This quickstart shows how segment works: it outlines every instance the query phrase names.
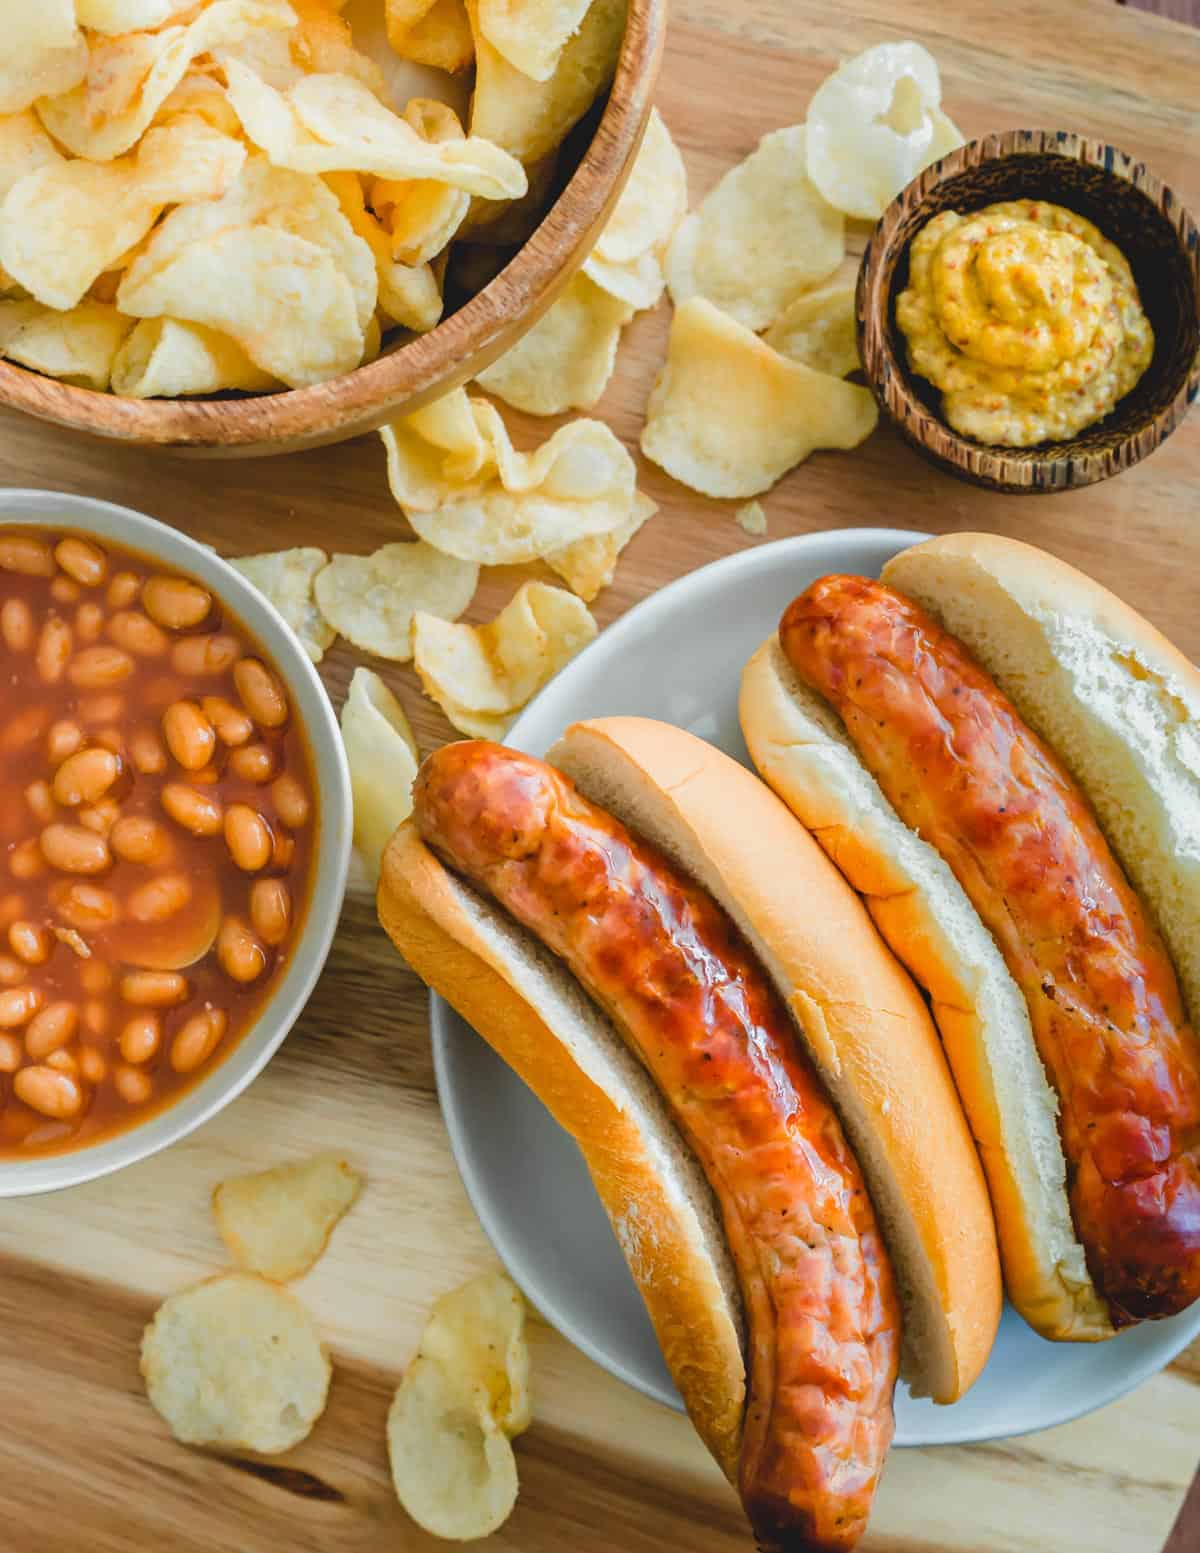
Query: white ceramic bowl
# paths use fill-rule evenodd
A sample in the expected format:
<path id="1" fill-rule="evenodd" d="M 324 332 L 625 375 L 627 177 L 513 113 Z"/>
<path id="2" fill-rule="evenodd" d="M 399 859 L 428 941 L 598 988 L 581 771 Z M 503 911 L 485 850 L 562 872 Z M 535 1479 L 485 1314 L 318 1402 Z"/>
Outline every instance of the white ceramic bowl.
<path id="1" fill-rule="evenodd" d="M 28 1195 L 59 1189 L 105 1175 L 161 1150 L 201 1125 L 236 1097 L 264 1067 L 303 1010 L 324 965 L 338 921 L 346 884 L 352 833 L 352 808 L 348 770 L 336 718 L 316 671 L 283 619 L 238 572 L 207 548 L 174 529 L 134 510 L 94 499 L 45 491 L 5 489 L 0 490 L 0 528 L 17 524 L 74 530 L 132 548 L 202 582 L 231 609 L 263 646 L 286 683 L 293 707 L 307 734 L 317 790 L 320 826 L 308 907 L 302 931 L 283 977 L 254 1023 L 214 1071 L 166 1109 L 112 1137 L 67 1153 L 16 1160 L 0 1157 L 0 1197 Z"/>
<path id="2" fill-rule="evenodd" d="M 432 1004 L 432 1030 L 439 1095 L 455 1156 L 471 1202 L 496 1250 L 528 1297 L 567 1338 L 614 1375 L 670 1406 L 681 1406 L 638 1293 L 575 1144 L 498 1056 L 436 996 Z M 796 594 L 822 574 L 841 571 L 877 576 L 886 559 L 927 535 L 889 529 L 859 529 L 815 534 L 748 549 L 686 576 L 631 610 L 553 680 L 513 727 L 508 743 L 540 756 L 575 719 L 625 713 L 657 718 L 685 727 L 749 765 L 736 714 L 741 668 Z M 1200 1303 L 1170 1320 L 1144 1324 L 1100 1344 L 1052 1344 L 1038 1337 L 1007 1305 L 989 1365 L 967 1396 L 950 1407 L 912 1398 L 902 1384 L 896 1392 L 896 1445 L 958 1443 L 1003 1437 L 1049 1427 L 1110 1402 L 1165 1365 L 1200 1331 Z"/>

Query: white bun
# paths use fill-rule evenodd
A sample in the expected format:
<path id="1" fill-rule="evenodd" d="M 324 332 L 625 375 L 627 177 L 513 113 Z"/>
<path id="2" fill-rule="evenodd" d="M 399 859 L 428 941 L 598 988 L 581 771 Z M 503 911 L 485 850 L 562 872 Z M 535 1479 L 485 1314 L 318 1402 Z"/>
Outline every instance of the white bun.
<path id="1" fill-rule="evenodd" d="M 1200 675 L 1192 664 L 1143 617 L 1092 579 L 1038 548 L 994 535 L 965 533 L 925 542 L 899 555 L 884 568 L 884 581 L 917 601 L 963 641 L 1011 699 L 1027 723 L 1050 744 L 1088 798 L 1125 873 L 1156 920 L 1173 960 L 1193 1025 L 1200 1016 Z"/>
<path id="2" fill-rule="evenodd" d="M 761 774 L 810 830 L 862 897 L 885 940 L 930 996 L 934 1015 L 979 1149 L 991 1191 L 1009 1297 L 1028 1322 L 1046 1338 L 1088 1340 L 1113 1335 L 1106 1308 L 1093 1286 L 1072 1222 L 1065 1184 L 1065 1162 L 1056 1125 L 1057 1102 L 1037 1055 L 1026 1004 L 990 934 L 944 860 L 898 817 L 872 775 L 863 767 L 836 711 L 797 678 L 774 637 L 751 658 L 741 682 L 740 717 L 748 748 Z"/>

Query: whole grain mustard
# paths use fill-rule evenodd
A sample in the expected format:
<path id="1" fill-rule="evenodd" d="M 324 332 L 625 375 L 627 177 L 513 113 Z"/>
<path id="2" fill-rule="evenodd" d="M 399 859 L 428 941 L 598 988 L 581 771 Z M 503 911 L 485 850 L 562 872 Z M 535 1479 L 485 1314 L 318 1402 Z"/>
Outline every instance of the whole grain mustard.
<path id="1" fill-rule="evenodd" d="M 957 431 L 982 443 L 1021 446 L 1067 439 L 1106 416 L 1139 379 L 1153 356 L 1154 338 L 1126 258 L 1091 222 L 1071 211 L 1039 200 L 998 203 L 964 216 L 948 210 L 928 222 L 911 244 L 909 283 L 896 302 L 896 318 L 907 342 L 910 366 L 942 392 L 944 419 Z"/>

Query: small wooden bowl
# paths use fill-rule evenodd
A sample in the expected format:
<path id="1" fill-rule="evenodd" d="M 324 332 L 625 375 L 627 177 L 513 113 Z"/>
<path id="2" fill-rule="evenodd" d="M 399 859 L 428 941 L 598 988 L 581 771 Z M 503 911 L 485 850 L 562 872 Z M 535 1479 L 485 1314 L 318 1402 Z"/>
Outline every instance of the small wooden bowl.
<path id="1" fill-rule="evenodd" d="M 52 423 L 117 441 L 216 457 L 239 457 L 281 453 L 337 442 L 374 430 L 399 413 L 414 410 L 474 377 L 520 337 L 545 311 L 584 262 L 625 183 L 649 118 L 665 40 L 667 0 L 629 0 L 628 22 L 615 79 L 595 133 L 572 176 L 534 234 L 495 279 L 430 332 L 337 379 L 310 387 L 263 395 L 169 400 L 135 400 L 72 386 L 0 359 L 0 406 L 17 409 Z"/>
<path id="2" fill-rule="evenodd" d="M 954 150 L 915 179 L 885 211 L 864 254 L 857 287 L 858 337 L 865 375 L 882 409 L 893 418 L 905 438 L 935 463 L 963 479 L 1009 493 L 1045 493 L 1088 485 L 1130 467 L 1155 449 L 1177 427 L 1200 390 L 1200 233 L 1176 196 L 1141 164 L 1114 147 L 1067 132 L 1017 130 L 987 136 Z M 1018 449 L 983 445 L 954 432 L 940 416 L 938 391 L 909 369 L 904 339 L 895 322 L 895 299 L 907 284 L 909 243 L 930 219 L 948 208 L 963 212 L 1016 198 L 1034 198 L 1065 206 L 1089 219 L 1118 246 L 1130 264 L 1157 341 L 1152 362 L 1132 392 L 1104 419 L 1069 441 Z"/>

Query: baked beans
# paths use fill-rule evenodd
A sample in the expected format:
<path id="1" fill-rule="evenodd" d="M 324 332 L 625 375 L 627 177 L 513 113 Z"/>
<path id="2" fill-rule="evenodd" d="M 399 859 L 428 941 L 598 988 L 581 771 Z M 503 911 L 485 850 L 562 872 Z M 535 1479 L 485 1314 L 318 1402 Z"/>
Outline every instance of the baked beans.
<path id="1" fill-rule="evenodd" d="M 0 952 L 0 1156 L 56 1152 L 90 1143 L 161 1109 L 223 1059 L 250 1026 L 289 960 L 306 898 L 317 831 L 311 762 L 285 686 L 255 640 L 206 587 L 81 534 L 0 531 L 0 661 L 10 658 L 9 693 L 0 721 Z"/>

